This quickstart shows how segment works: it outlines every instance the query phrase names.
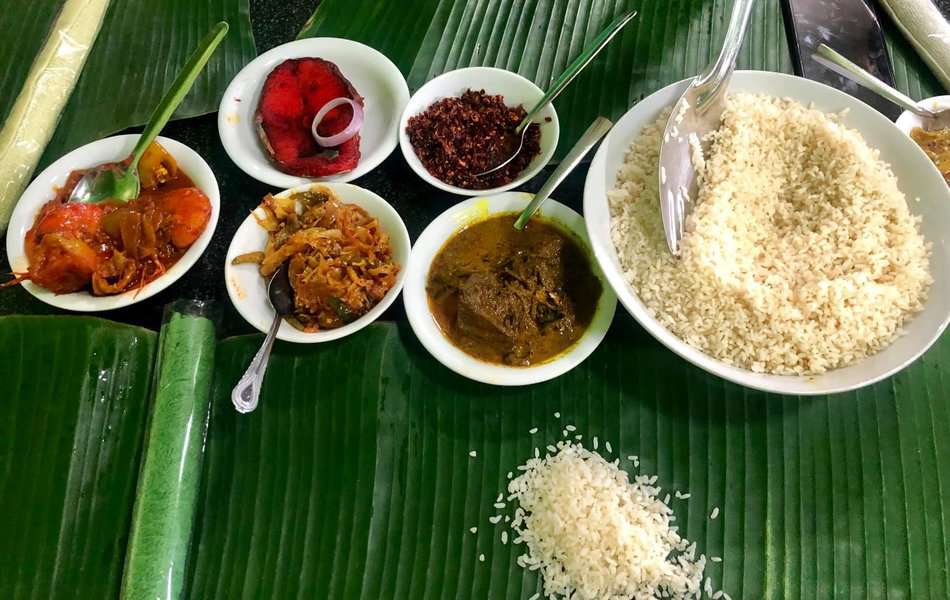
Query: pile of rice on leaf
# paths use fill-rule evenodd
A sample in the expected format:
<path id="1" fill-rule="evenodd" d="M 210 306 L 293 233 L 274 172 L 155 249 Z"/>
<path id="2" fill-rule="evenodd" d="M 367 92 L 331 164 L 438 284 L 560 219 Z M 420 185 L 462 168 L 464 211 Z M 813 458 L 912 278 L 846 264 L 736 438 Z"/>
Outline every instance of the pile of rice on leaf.
<path id="1" fill-rule="evenodd" d="M 556 453 L 530 459 L 517 469 L 523 472 L 508 483 L 509 499 L 519 502 L 510 525 L 517 536 L 513 541 L 526 544 L 528 550 L 516 560 L 524 568 L 541 571 L 544 596 L 586 600 L 628 600 L 632 598 L 690 598 L 699 597 L 706 560 L 704 555 L 696 556 L 696 546 L 678 534 L 672 509 L 658 497 L 661 491 L 656 485 L 657 476 L 640 475 L 630 481 L 627 473 L 619 468 L 619 458 L 610 463 L 597 453 L 587 450 L 579 443 L 561 441 L 555 446 Z"/>

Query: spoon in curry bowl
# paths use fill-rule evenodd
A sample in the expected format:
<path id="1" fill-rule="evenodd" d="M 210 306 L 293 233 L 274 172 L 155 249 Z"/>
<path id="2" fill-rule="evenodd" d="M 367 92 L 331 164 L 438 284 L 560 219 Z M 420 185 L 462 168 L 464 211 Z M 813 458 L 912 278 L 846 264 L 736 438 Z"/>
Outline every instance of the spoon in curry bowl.
<path id="1" fill-rule="evenodd" d="M 905 109 L 921 117 L 924 131 L 932 131 L 950 128 L 950 109 L 930 110 L 874 76 L 833 49 L 823 43 L 818 46 L 813 58 L 824 66 L 847 78 Z"/>
<path id="2" fill-rule="evenodd" d="M 292 312 L 294 307 L 294 293 L 289 277 L 289 262 L 284 262 L 270 278 L 267 288 L 269 302 L 276 312 L 270 328 L 260 348 L 253 358 L 247 370 L 232 390 L 231 399 L 236 410 L 241 413 L 247 413 L 252 411 L 257 407 L 264 377 L 269 358 L 276 336 L 284 317 Z"/>
<path id="3" fill-rule="evenodd" d="M 139 196 L 141 186 L 138 171 L 138 164 L 144 153 L 170 119 L 172 115 L 189 91 L 198 75 L 202 70 L 217 47 L 228 32 L 229 27 L 226 22 L 218 22 L 199 44 L 170 87 L 155 108 L 132 152 L 127 159 L 119 163 L 108 163 L 89 170 L 79 181 L 70 195 L 70 202 L 97 203 L 109 199 L 123 202 L 135 199 Z"/>
<path id="4" fill-rule="evenodd" d="M 521 153 L 524 143 L 526 134 L 533 119 L 567 87 L 585 67 L 589 65 L 598 54 L 623 27 L 637 15 L 637 11 L 633 10 L 625 13 L 615 20 L 597 36 L 554 82 L 551 87 L 533 107 L 514 129 L 514 133 L 518 138 L 518 142 L 513 153 L 507 159 L 490 169 L 476 174 L 477 178 L 500 170 L 510 163 Z"/>
<path id="5" fill-rule="evenodd" d="M 593 147 L 611 128 L 613 123 L 608 119 L 600 115 L 588 128 L 578 141 L 560 162 L 516 220 L 512 226 L 517 230 L 523 230 L 532 216 L 549 197 L 554 190 L 581 161 Z"/>

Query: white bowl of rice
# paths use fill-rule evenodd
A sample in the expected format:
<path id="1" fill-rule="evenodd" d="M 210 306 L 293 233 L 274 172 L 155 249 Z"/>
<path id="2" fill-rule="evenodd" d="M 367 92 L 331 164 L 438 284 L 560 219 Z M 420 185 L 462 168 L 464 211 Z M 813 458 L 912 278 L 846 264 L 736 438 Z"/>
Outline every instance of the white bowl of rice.
<path id="1" fill-rule="evenodd" d="M 672 84 L 641 101 L 620 119 L 595 156 L 585 183 L 584 213 L 593 251 L 622 304 L 644 328 L 678 355 L 713 374 L 748 387 L 776 393 L 804 395 L 837 393 L 862 387 L 892 375 L 915 360 L 937 340 L 950 320 L 950 192 L 928 157 L 888 119 L 855 98 L 817 82 L 778 73 L 743 71 L 734 74 L 722 126 L 704 145 L 706 154 L 695 208 L 689 218 L 682 256 L 675 260 L 667 250 L 658 208 L 658 150 L 669 108 L 686 88 L 687 80 Z"/>

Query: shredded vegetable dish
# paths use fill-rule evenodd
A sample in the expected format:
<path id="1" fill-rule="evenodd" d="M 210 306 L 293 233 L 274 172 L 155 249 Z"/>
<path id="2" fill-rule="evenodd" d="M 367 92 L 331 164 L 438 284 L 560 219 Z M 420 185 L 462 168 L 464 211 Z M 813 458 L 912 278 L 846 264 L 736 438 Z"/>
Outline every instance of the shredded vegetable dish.
<path id="1" fill-rule="evenodd" d="M 269 279 L 287 260 L 290 280 L 294 293 L 295 310 L 287 320 L 298 329 L 308 332 L 338 328 L 364 315 L 378 303 L 394 285 L 399 269 L 393 258 L 388 235 L 382 230 L 378 221 L 358 206 L 342 202 L 329 188 L 316 186 L 307 191 L 281 198 L 268 195 L 254 213 L 255 219 L 269 234 L 265 250 L 237 256 L 232 264 L 257 263 L 262 277 Z"/>

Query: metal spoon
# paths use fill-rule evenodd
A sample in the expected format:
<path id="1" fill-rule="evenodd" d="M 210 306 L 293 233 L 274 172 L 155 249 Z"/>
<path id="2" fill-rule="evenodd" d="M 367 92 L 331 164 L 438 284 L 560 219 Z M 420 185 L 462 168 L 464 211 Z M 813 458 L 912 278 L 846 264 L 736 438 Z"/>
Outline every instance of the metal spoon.
<path id="1" fill-rule="evenodd" d="M 569 83 L 584 69 L 622 28 L 638 14 L 636 10 L 625 13 L 616 19 L 593 40 L 590 46 L 585 49 L 553 83 L 550 89 L 532 108 L 516 127 L 514 133 L 519 136 L 519 143 L 513 154 L 506 160 L 492 168 L 475 175 L 479 177 L 498 171 L 503 168 L 515 159 L 521 151 L 524 144 L 525 136 L 531 121 L 566 88 Z"/>
<path id="2" fill-rule="evenodd" d="M 950 128 L 950 109 L 931 110 L 921 105 L 906 95 L 877 78 L 830 47 L 823 43 L 818 46 L 813 58 L 821 64 L 905 109 L 923 118 L 923 128 L 928 131 Z"/>
<path id="3" fill-rule="evenodd" d="M 272 347 L 284 316 L 290 314 L 294 307 L 294 293 L 289 278 L 289 268 L 286 261 L 273 275 L 268 283 L 268 299 L 276 314 L 262 345 L 253 358 L 247 370 L 232 390 L 231 399 L 236 410 L 241 413 L 247 413 L 253 411 L 258 405 L 259 396 Z"/>
<path id="4" fill-rule="evenodd" d="M 513 224 L 514 229 L 523 230 L 529 220 L 556 188 L 579 163 L 590 150 L 611 128 L 613 124 L 609 119 L 600 116 L 593 122 L 565 157 L 557 166 Z"/>
<path id="5" fill-rule="evenodd" d="M 741 46 L 755 0 L 735 0 L 729 24 L 719 56 L 704 72 L 695 78 L 674 106 L 665 130 L 660 152 L 659 171 L 660 209 L 669 250 L 675 256 L 679 256 L 686 218 L 696 192 L 696 176 L 692 160 L 692 146 L 706 134 L 718 128 L 725 105 L 725 91 L 735 67 L 737 55 Z"/>
<path id="6" fill-rule="evenodd" d="M 200 43 L 154 110 L 131 154 L 122 164 L 102 165 L 92 169 L 83 176 L 70 195 L 70 202 L 96 203 L 109 199 L 120 201 L 126 201 L 138 198 L 140 191 L 140 182 L 137 167 L 142 155 L 168 121 L 190 89 L 212 54 L 229 30 L 227 22 L 218 22 Z"/>

